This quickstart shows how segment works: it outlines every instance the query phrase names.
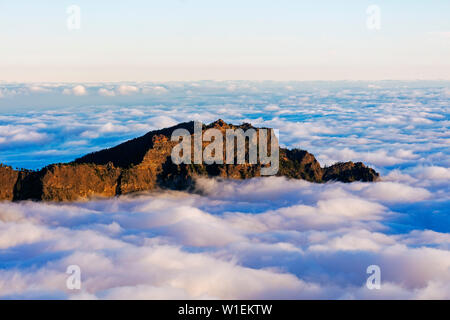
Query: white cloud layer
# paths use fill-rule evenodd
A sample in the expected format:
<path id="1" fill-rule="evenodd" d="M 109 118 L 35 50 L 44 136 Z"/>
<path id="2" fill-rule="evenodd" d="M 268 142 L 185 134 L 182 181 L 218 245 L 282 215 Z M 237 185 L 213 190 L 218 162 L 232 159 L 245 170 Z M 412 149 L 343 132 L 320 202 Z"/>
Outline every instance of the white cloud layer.
<path id="1" fill-rule="evenodd" d="M 29 202 L 0 204 L 0 264 L 8 264 L 0 272 L 0 297 L 43 297 L 119 299 L 200 299 L 209 298 L 232 299 L 286 298 L 449 298 L 450 239 L 447 233 L 425 230 L 418 221 L 408 233 L 397 227 L 404 217 L 385 205 L 393 202 L 421 203 L 420 189 L 394 182 L 344 184 L 338 183 L 318 184 L 272 177 L 245 181 L 200 180 L 198 186 L 203 195 L 170 192 L 68 204 L 35 203 Z M 70 291 L 65 287 L 66 267 L 77 264 L 82 270 L 83 282 L 81 291 Z M 372 264 L 380 265 L 382 272 L 382 288 L 378 292 L 365 288 L 366 268 Z M 378 185 L 387 184 L 398 197 L 394 199 L 391 194 L 377 191 Z"/>
<path id="2" fill-rule="evenodd" d="M 40 203 L 0 203 L 0 298 L 177 299 L 233 298 L 254 299 L 262 298 L 411 299 L 450 299 L 450 185 L 448 85 L 425 86 L 420 83 L 397 84 L 384 82 L 343 85 L 337 88 L 335 84 L 226 82 L 205 81 L 196 83 L 131 83 L 0 85 L 0 107 L 52 103 L 61 108 L 35 109 L 24 112 L 8 109 L 0 114 L 0 162 L 22 167 L 39 168 L 50 163 L 68 161 L 88 152 L 111 146 L 153 130 L 189 120 L 208 122 L 221 118 L 232 123 L 250 122 L 255 125 L 280 128 L 280 141 L 283 146 L 303 148 L 315 154 L 322 164 L 351 160 L 367 162 L 381 172 L 382 180 L 376 183 L 334 183 L 318 184 L 273 177 L 240 181 L 198 180 L 196 194 L 172 192 L 68 204 Z M 82 272 L 82 289 L 74 292 L 66 288 L 66 267 L 72 264 L 80 265 Z M 381 290 L 370 290 L 365 286 L 367 265 L 380 265 L 382 281 Z"/>

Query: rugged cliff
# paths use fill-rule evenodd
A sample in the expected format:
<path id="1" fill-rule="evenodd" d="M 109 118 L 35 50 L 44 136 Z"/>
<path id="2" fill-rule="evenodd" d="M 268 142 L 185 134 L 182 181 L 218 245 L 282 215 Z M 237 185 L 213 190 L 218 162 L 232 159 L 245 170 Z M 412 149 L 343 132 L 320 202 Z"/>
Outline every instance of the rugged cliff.
<path id="1" fill-rule="evenodd" d="M 171 158 L 172 149 L 178 142 L 171 141 L 172 132 L 176 129 L 187 129 L 192 136 L 194 132 L 194 122 L 186 122 L 173 127 L 154 131 L 111 148 L 92 153 L 65 164 L 52 164 L 38 171 L 18 171 L 6 166 L 0 166 L 0 200 L 25 200 L 70 201 L 98 196 L 109 197 L 141 191 L 160 189 L 191 190 L 195 187 L 195 178 L 200 176 L 239 179 L 244 179 L 261 176 L 261 168 L 265 166 L 259 162 L 255 164 L 217 164 L 174 164 Z M 276 175 L 296 179 L 302 179 L 319 183 L 333 180 L 345 182 L 360 181 L 374 181 L 378 179 L 378 173 L 359 162 L 338 163 L 330 167 L 322 168 L 314 156 L 306 151 L 297 149 L 290 150 L 279 148 L 279 169 Z M 254 128 L 249 124 L 235 126 L 219 120 L 201 128 L 202 133 L 211 128 L 217 129 L 224 133 L 228 129 L 245 129 Z M 248 142 L 245 147 L 245 158 L 249 157 Z M 202 150 L 211 143 L 202 142 Z"/>

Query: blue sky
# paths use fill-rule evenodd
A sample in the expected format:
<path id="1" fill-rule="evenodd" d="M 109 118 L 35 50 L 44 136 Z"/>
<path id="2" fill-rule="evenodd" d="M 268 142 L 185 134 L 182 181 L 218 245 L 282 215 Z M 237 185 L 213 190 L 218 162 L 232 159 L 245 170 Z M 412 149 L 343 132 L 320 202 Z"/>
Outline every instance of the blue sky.
<path id="1" fill-rule="evenodd" d="M 0 53 L 0 80 L 7 81 L 152 81 L 218 79 L 279 80 L 406 79 L 449 79 L 450 69 L 450 3 L 444 0 L 426 1 L 204 1 L 197 0 L 141 1 L 132 0 L 124 2 L 98 1 L 20 1 L 0 1 L 0 36 L 3 44 Z M 366 25 L 367 15 L 366 10 L 369 5 L 378 5 L 381 13 L 380 30 L 369 30 Z M 67 7 L 75 4 L 81 8 L 80 30 L 67 30 Z"/>

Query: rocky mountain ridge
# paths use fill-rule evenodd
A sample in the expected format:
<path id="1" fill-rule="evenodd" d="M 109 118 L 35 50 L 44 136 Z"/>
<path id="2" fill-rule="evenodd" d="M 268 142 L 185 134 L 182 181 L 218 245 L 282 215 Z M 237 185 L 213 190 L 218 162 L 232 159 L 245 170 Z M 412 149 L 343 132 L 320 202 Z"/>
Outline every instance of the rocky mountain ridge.
<path id="1" fill-rule="evenodd" d="M 180 190 L 194 190 L 196 177 L 214 177 L 228 179 L 246 179 L 261 176 L 262 163 L 250 164 L 174 164 L 171 158 L 172 148 L 179 142 L 171 141 L 171 133 L 177 129 L 184 129 L 194 135 L 194 122 L 185 122 L 170 128 L 152 131 L 140 137 L 125 142 L 114 147 L 88 154 L 69 163 L 49 165 L 37 171 L 15 170 L 7 166 L 0 166 L 0 200 L 73 201 L 98 197 L 110 197 L 144 191 L 163 189 Z M 296 179 L 302 179 L 312 182 L 321 183 L 334 180 L 343 182 L 364 181 L 376 181 L 379 177 L 379 173 L 360 162 L 352 162 L 338 163 L 323 169 L 313 155 L 304 150 L 279 148 L 279 169 L 276 175 Z M 203 125 L 202 132 L 213 127 L 223 132 L 228 129 L 241 129 L 246 130 L 254 127 L 247 123 L 238 126 L 226 123 L 222 120 L 218 120 L 208 125 Z M 210 143 L 203 142 L 202 149 Z M 248 148 L 245 155 L 248 157 Z"/>

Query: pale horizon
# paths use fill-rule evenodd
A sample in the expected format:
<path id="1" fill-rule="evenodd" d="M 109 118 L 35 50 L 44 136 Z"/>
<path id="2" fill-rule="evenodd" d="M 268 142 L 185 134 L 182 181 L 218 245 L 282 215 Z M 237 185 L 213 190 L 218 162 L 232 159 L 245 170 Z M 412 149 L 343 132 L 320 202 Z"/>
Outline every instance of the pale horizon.
<path id="1" fill-rule="evenodd" d="M 327 0 L 314 3 L 287 0 L 276 4 L 269 1 L 258 1 L 213 3 L 209 1 L 168 1 L 163 3 L 133 0 L 125 4 L 102 1 L 61 1 L 56 4 L 22 1 L 10 2 L 0 1 L 0 33 L 6 46 L 0 51 L 0 82 L 72 82 L 182 81 L 217 80 L 336 81 L 340 80 L 361 81 L 396 80 L 450 80 L 450 21 L 446 12 L 450 12 L 450 2 L 436 0 L 428 2 L 426 6 L 420 1 L 410 1 L 407 5 L 388 1 L 349 1 L 344 5 Z M 74 4 L 79 12 L 78 17 L 72 7 Z"/>

